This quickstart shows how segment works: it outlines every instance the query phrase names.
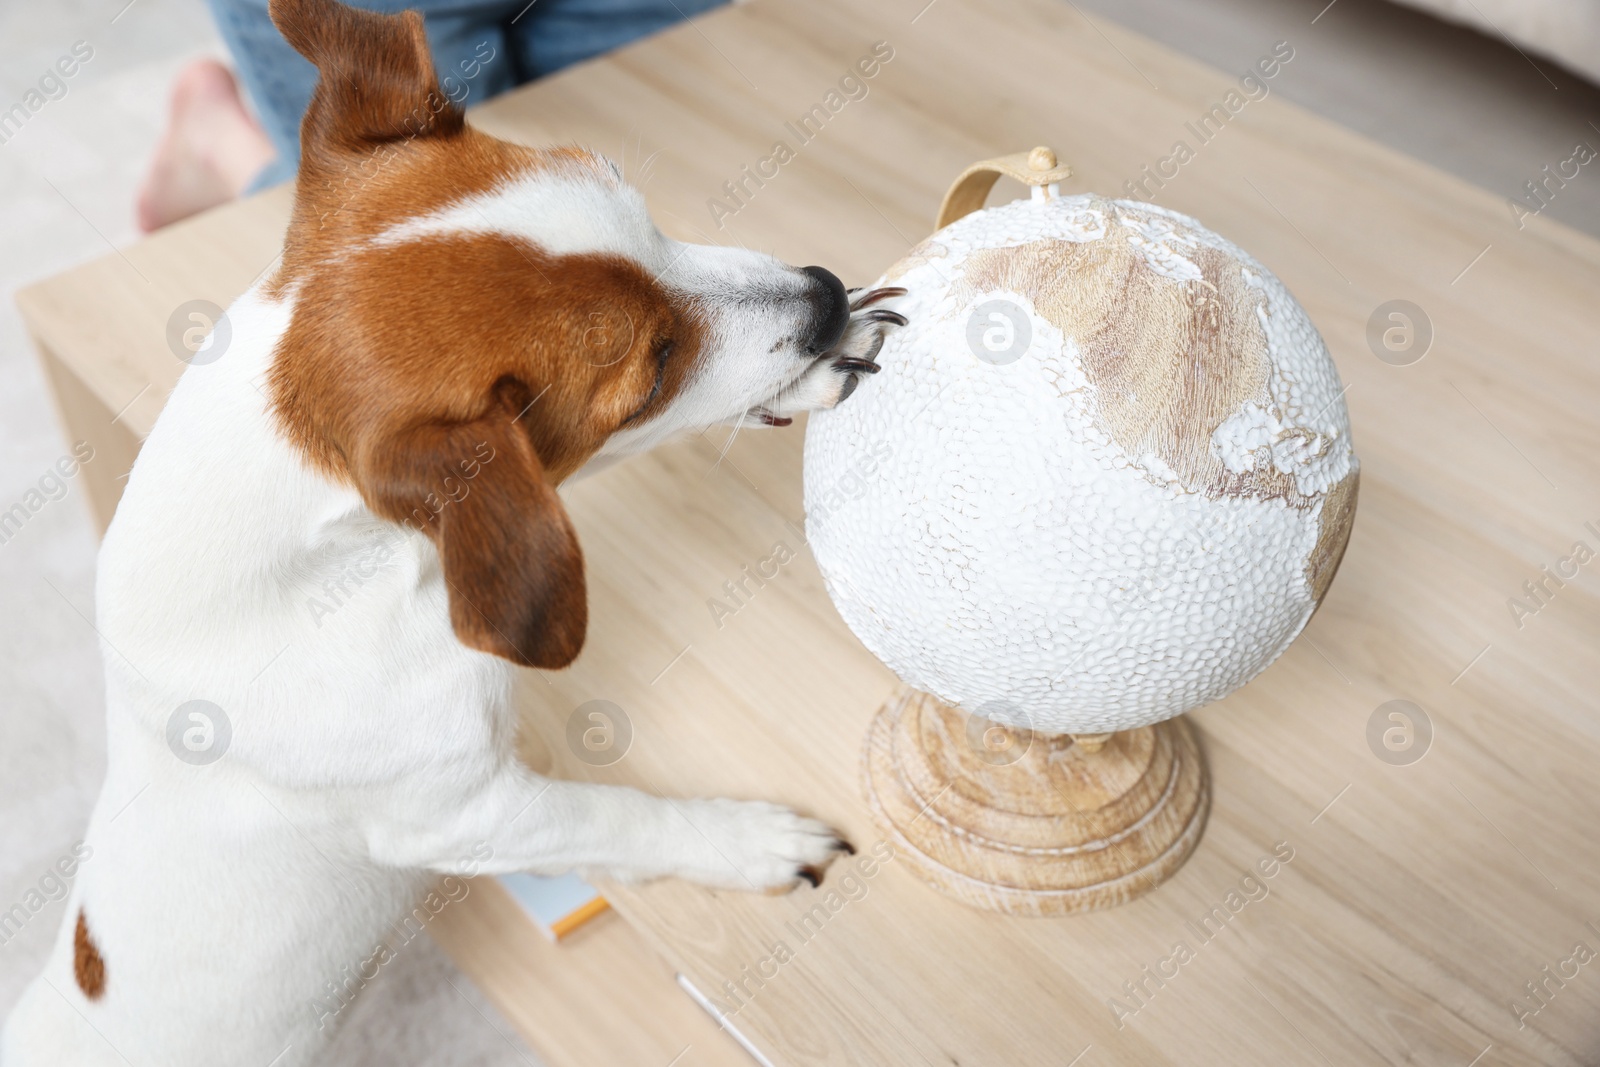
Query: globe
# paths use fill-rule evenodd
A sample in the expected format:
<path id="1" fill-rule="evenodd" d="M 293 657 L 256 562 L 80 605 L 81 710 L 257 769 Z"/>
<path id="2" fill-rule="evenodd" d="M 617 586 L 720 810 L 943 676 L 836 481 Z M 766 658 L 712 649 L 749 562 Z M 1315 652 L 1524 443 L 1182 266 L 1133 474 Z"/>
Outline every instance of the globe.
<path id="1" fill-rule="evenodd" d="M 908 290 L 888 304 L 910 321 L 888 335 L 872 374 L 837 408 L 811 415 L 805 442 L 804 481 L 808 537 L 834 605 L 859 639 L 909 685 L 981 719 L 1048 734 L 1108 733 L 1154 724 L 1217 700 L 1248 682 L 1286 650 L 1323 600 L 1346 547 L 1356 503 L 1358 472 L 1339 375 L 1317 330 L 1281 282 L 1246 252 L 1184 215 L 1147 203 L 1091 195 L 1053 196 L 1036 187 L 1033 198 L 968 214 L 917 245 L 876 283 Z"/>

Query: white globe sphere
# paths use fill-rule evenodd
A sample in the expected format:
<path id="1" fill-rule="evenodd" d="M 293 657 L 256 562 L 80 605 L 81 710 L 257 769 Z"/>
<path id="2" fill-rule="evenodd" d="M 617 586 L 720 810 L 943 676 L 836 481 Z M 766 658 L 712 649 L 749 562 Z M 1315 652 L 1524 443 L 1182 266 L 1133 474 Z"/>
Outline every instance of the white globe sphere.
<path id="1" fill-rule="evenodd" d="M 805 447 L 807 534 L 835 605 L 858 638 L 907 683 L 987 719 L 1051 733 L 1113 731 L 1151 724 L 1214 701 L 1247 682 L 1283 652 L 1311 617 L 1339 565 L 1354 514 L 1358 473 L 1338 374 L 1324 344 L 1301 307 L 1274 276 L 1240 249 L 1186 217 L 1148 204 L 1083 195 L 1026 200 L 968 215 L 923 241 L 877 283 L 910 290 L 892 303 L 911 323 L 891 331 L 873 374 L 840 407 L 811 415 Z"/>

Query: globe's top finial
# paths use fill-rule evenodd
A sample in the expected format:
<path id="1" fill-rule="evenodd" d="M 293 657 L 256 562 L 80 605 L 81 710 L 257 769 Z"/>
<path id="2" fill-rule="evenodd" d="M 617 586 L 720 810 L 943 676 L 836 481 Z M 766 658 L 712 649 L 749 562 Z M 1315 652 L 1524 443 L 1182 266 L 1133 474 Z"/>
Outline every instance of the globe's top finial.
<path id="1" fill-rule="evenodd" d="M 1051 147 L 1041 145 L 1024 152 L 1018 152 L 974 163 L 963 171 L 947 192 L 936 218 L 935 229 L 941 229 L 958 219 L 982 208 L 987 196 L 998 177 L 1004 175 L 1034 189 L 1047 189 L 1072 176 L 1072 168 L 1061 162 Z M 1048 195 L 1055 195 L 1055 190 L 1051 189 Z"/>

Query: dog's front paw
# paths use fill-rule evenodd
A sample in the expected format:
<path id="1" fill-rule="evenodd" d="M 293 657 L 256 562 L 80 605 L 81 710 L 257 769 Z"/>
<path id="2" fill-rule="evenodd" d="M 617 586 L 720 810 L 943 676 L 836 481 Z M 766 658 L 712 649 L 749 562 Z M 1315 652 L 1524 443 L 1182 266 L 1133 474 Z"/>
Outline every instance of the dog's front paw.
<path id="1" fill-rule="evenodd" d="M 907 319 L 896 311 L 872 305 L 906 294 L 905 288 L 887 287 L 878 289 L 851 291 L 851 318 L 841 339 L 828 351 L 814 361 L 800 377 L 769 403 L 755 410 L 757 417 L 770 424 L 784 425 L 800 412 L 832 408 L 848 398 L 858 385 L 862 375 L 878 373 L 876 359 L 883 346 L 887 327 L 907 325 Z"/>
<path id="2" fill-rule="evenodd" d="M 854 853 L 855 849 L 829 826 L 777 804 L 713 799 L 677 803 L 681 815 L 693 825 L 685 831 L 699 835 L 707 846 L 698 869 L 681 872 L 684 876 L 717 887 L 768 892 L 791 890 L 803 881 L 818 886 L 828 864 L 841 853 Z"/>

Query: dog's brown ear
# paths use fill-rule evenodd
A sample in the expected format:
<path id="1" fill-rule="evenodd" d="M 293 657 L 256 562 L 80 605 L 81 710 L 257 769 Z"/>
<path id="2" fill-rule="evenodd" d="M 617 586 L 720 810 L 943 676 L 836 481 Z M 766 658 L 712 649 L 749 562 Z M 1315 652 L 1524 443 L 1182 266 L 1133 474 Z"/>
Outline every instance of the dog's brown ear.
<path id="1" fill-rule="evenodd" d="M 302 126 L 302 146 L 307 156 L 328 145 L 351 148 L 426 135 L 450 135 L 463 129 L 464 114 L 440 91 L 421 15 L 416 10 L 389 15 L 351 8 L 334 0 L 269 0 L 269 14 L 287 41 L 319 69 L 319 80 Z"/>
<path id="2" fill-rule="evenodd" d="M 554 669 L 569 665 L 583 646 L 587 620 L 586 587 L 582 555 L 574 529 L 529 437 L 517 420 L 516 389 L 499 389 L 493 409 L 484 417 L 466 423 L 422 425 L 373 442 L 362 449 L 351 466 L 364 498 L 378 515 L 426 533 L 437 546 L 447 584 L 453 630 L 465 645 L 528 666 Z"/>

